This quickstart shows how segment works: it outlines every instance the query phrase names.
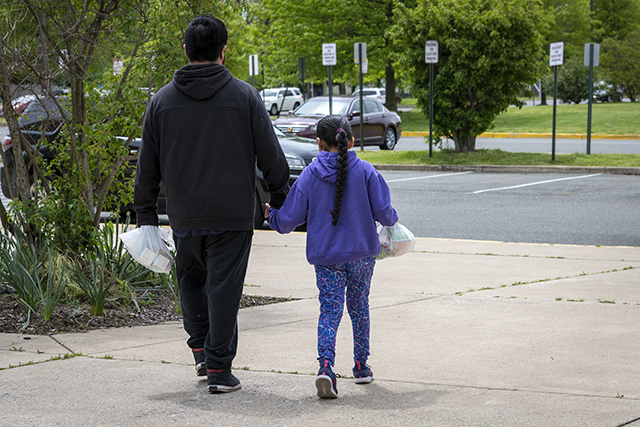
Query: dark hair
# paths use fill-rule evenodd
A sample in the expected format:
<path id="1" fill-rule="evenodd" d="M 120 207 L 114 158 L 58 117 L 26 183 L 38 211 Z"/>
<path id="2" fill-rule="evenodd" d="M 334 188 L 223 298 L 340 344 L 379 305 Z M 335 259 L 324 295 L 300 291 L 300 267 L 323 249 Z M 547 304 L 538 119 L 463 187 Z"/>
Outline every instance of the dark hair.
<path id="1" fill-rule="evenodd" d="M 228 37 L 225 25 L 220 19 L 207 15 L 203 15 L 193 19 L 185 31 L 184 36 L 184 43 L 187 56 L 190 62 L 214 62 L 219 58 L 223 48 L 227 43 Z"/>
<path id="2" fill-rule="evenodd" d="M 324 117 L 318 122 L 317 129 L 317 137 L 323 141 L 330 147 L 338 147 L 338 153 L 337 175 L 336 186 L 336 192 L 334 202 L 334 209 L 331 213 L 332 217 L 332 224 L 336 227 L 341 209 L 341 205 L 346 183 L 348 168 L 348 145 L 353 135 L 351 127 L 347 119 L 341 115 L 330 115 Z"/>

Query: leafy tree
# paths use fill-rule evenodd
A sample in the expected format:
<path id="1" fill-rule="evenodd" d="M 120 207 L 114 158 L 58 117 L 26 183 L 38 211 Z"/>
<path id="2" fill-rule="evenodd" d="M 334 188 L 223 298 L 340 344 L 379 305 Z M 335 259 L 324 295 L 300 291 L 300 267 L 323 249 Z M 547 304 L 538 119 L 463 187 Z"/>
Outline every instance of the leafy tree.
<path id="1" fill-rule="evenodd" d="M 578 103 L 588 99 L 589 87 L 589 68 L 585 66 L 583 58 L 574 57 L 564 61 L 563 65 L 559 66 L 558 74 L 557 95 L 559 99 L 566 103 Z M 549 87 L 552 87 L 552 77 L 549 80 Z"/>
<path id="2" fill-rule="evenodd" d="M 428 115 L 429 89 L 434 91 L 434 125 L 436 134 L 453 138 L 456 151 L 471 151 L 475 149 L 476 136 L 490 127 L 496 115 L 506 110 L 510 104 L 523 106 L 517 97 L 525 84 L 535 82 L 543 69 L 538 59 L 543 56 L 542 43 L 536 26 L 540 19 L 531 0 L 438 0 L 432 1 L 420 0 L 414 10 L 399 5 L 396 11 L 397 22 L 393 29 L 394 40 L 405 49 L 398 55 L 399 63 L 410 72 L 412 83 L 412 92 L 417 95 L 419 105 Z M 435 66 L 434 88 L 429 88 L 429 68 L 424 59 L 425 40 L 436 40 L 439 44 L 439 61 Z"/>
<path id="3" fill-rule="evenodd" d="M 297 57 L 305 57 L 307 79 L 315 83 L 322 83 L 327 81 L 327 67 L 322 65 L 322 43 L 336 43 L 337 51 L 337 65 L 332 67 L 333 82 L 354 85 L 359 81 L 358 68 L 354 63 L 354 42 L 367 42 L 368 73 L 364 75 L 365 81 L 379 83 L 383 77 L 386 81 L 386 106 L 392 110 L 396 110 L 395 89 L 395 67 L 390 56 L 393 46 L 388 30 L 393 18 L 393 0 L 362 0 L 355 2 L 343 0 L 302 0 L 298 1 L 282 0 L 264 0 L 258 12 L 260 29 L 265 35 L 259 48 L 264 53 L 262 60 L 265 70 L 265 81 L 267 85 L 296 85 L 298 77 Z"/>
<path id="4" fill-rule="evenodd" d="M 623 40 L 618 40 L 611 38 L 604 39 L 602 42 L 602 65 L 608 78 L 608 82 L 622 89 L 625 95 L 634 103 L 640 89 L 640 31 L 636 30 L 631 33 Z"/>
<path id="5" fill-rule="evenodd" d="M 64 128 L 56 143 L 56 160 L 45 166 L 37 150 L 33 151 L 20 134 L 9 104 L 6 110 L 14 148 L 14 156 L 20 164 L 23 149 L 30 155 L 29 164 L 18 165 L 18 198 L 14 219 L 30 230 L 47 233 L 56 245 L 75 250 L 91 246 L 103 210 L 116 210 L 132 200 L 132 178 L 127 176 L 128 164 L 137 158 L 128 148 L 133 138 L 140 136 L 145 103 L 152 93 L 139 88 L 156 88 L 170 81 L 174 70 L 186 64 L 186 59 L 180 47 L 184 30 L 192 18 L 203 13 L 213 14 L 231 23 L 230 28 L 231 41 L 239 32 L 233 28 L 243 22 L 242 2 L 228 2 L 221 0 L 190 0 L 181 2 L 118 0 L 25 0 L 2 4 L 3 10 L 12 17 L 1 22 L 5 35 L 0 44 L 1 95 L 6 106 L 12 96 L 6 83 L 21 76 L 28 76 L 52 96 L 52 83 L 65 81 L 70 87 L 69 97 L 55 98 L 63 115 Z M 126 58 L 123 73 L 113 75 L 111 61 L 114 56 Z M 27 39 L 41 41 L 40 45 L 33 42 L 22 44 L 21 31 L 30 28 Z M 25 21 L 25 25 L 14 25 L 14 17 Z M 231 54 L 229 60 L 230 67 L 238 60 Z"/>
<path id="6" fill-rule="evenodd" d="M 637 0 L 593 0 L 594 33 L 594 42 L 600 42 L 607 38 L 612 39 L 621 40 L 625 39 L 630 32 L 640 28 L 640 2 Z"/>

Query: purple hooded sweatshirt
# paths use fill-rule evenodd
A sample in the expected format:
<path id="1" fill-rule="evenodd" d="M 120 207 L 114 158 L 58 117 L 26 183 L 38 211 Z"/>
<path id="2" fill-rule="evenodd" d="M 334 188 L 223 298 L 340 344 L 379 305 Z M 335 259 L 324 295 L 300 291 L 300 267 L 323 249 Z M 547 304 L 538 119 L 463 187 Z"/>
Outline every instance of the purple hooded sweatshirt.
<path id="1" fill-rule="evenodd" d="M 273 208 L 269 209 L 269 223 L 272 228 L 282 234 L 290 232 L 307 221 L 307 240 L 306 251 L 308 262 L 314 265 L 327 265 L 350 262 L 379 254 L 380 246 L 375 220 L 386 226 L 393 226 L 399 218 L 396 211 L 391 205 L 389 188 L 381 175 L 370 163 L 358 159 L 354 151 L 349 151 L 348 164 L 348 173 L 338 222 L 336 226 L 332 226 L 332 215 L 336 186 L 338 154 L 321 151 L 316 159 L 304 170 L 291 189 L 282 207 L 278 210 Z"/>

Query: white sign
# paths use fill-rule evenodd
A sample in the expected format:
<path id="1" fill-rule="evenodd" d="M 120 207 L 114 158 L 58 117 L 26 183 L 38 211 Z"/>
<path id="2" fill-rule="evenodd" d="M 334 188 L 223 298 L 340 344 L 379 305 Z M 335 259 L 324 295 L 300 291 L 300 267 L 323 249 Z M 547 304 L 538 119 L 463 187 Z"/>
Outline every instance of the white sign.
<path id="1" fill-rule="evenodd" d="M 357 65 L 359 62 L 359 58 L 358 60 L 359 54 L 359 46 L 362 46 L 362 59 L 365 60 L 367 59 L 366 43 L 354 43 L 354 61 Z"/>
<path id="2" fill-rule="evenodd" d="M 337 64 L 337 51 L 335 43 L 323 43 L 322 46 L 322 60 L 323 66 L 333 66 Z"/>
<path id="3" fill-rule="evenodd" d="M 116 74 L 122 71 L 123 69 L 123 58 L 121 57 L 119 58 L 114 58 L 113 61 L 113 73 Z"/>
<path id="4" fill-rule="evenodd" d="M 258 75 L 258 55 L 249 55 L 249 74 L 250 76 L 254 75 Z"/>
<path id="5" fill-rule="evenodd" d="M 438 63 L 438 42 L 436 41 L 427 41 L 425 47 L 425 63 Z"/>
<path id="6" fill-rule="evenodd" d="M 362 68 L 362 74 L 367 73 L 368 69 L 368 60 L 366 57 L 363 61 Z"/>
<path id="7" fill-rule="evenodd" d="M 549 57 L 550 59 L 549 66 L 558 66 L 563 64 L 563 50 L 564 42 L 559 42 L 555 43 L 550 43 L 550 53 Z"/>
<path id="8" fill-rule="evenodd" d="M 584 55 L 584 64 L 585 66 L 589 66 L 590 58 L 590 45 L 593 45 L 593 50 L 594 54 L 593 61 L 593 66 L 598 66 L 599 64 L 599 54 L 600 46 L 601 45 L 593 43 L 595 44 L 586 43 L 588 44 L 585 44 Z"/>

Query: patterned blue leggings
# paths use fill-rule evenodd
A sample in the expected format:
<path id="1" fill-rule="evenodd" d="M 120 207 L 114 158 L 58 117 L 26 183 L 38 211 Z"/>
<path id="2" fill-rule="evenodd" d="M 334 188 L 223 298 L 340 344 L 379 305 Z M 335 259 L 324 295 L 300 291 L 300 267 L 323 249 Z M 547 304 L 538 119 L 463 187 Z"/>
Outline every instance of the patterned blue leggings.
<path id="1" fill-rule="evenodd" d="M 318 327 L 318 360 L 328 360 L 334 365 L 336 335 L 343 314 L 346 289 L 346 297 L 347 309 L 352 322 L 354 349 L 354 360 L 366 363 L 369 353 L 370 322 L 369 309 L 369 299 L 370 285 L 376 258 L 368 257 L 361 260 L 340 264 L 325 266 L 315 265 L 317 285 L 319 290 L 320 312 Z"/>

